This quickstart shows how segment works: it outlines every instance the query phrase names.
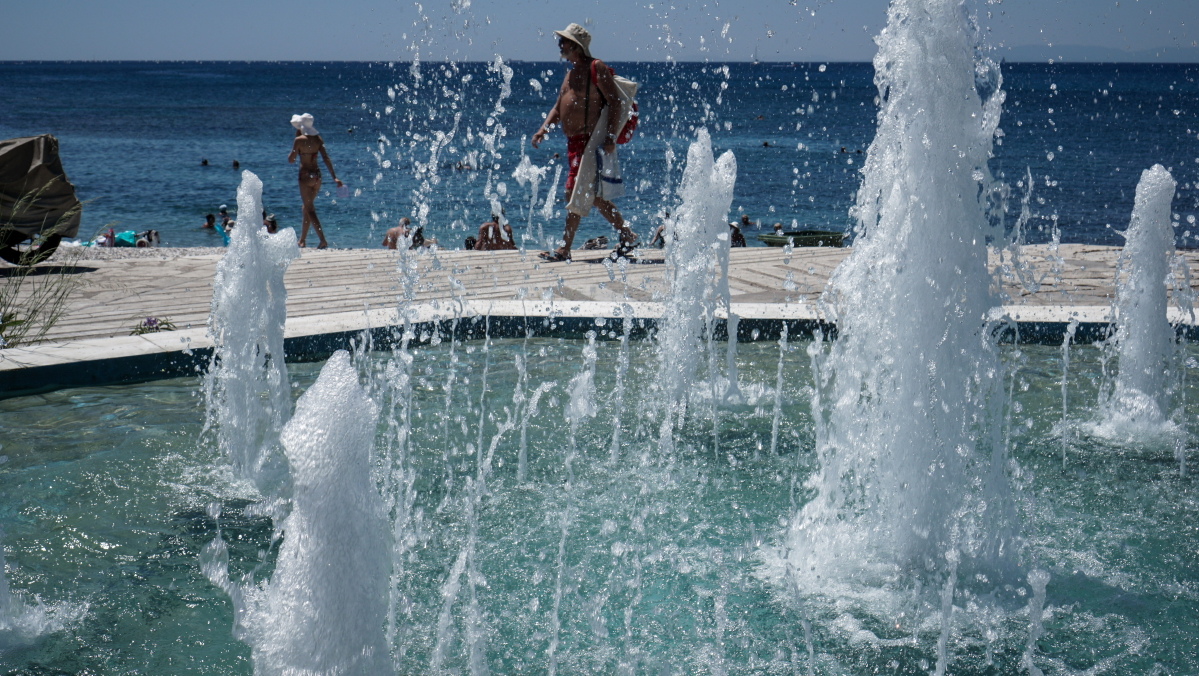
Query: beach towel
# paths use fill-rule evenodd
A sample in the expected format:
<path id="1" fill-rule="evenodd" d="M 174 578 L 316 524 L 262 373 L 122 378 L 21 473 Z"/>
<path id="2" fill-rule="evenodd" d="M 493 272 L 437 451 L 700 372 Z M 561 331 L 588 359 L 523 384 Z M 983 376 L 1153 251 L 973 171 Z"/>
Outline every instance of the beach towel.
<path id="1" fill-rule="evenodd" d="M 607 135 L 607 108 L 606 104 L 600 114 L 582 157 L 572 192 L 567 204 L 567 211 L 582 216 L 588 216 L 596 197 L 609 201 L 623 196 L 624 190 L 617 150 L 607 154 L 603 150 L 603 142 Z"/>

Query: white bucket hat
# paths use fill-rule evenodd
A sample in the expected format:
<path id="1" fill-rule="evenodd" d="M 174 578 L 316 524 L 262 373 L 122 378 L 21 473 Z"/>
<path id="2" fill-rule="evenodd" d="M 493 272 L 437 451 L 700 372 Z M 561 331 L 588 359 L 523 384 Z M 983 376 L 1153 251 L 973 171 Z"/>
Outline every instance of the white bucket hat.
<path id="1" fill-rule="evenodd" d="M 315 136 L 320 134 L 313 126 L 314 120 L 313 116 L 309 113 L 305 113 L 300 115 L 293 115 L 291 122 L 292 126 L 301 131 L 301 133 L 307 136 Z"/>
<path id="2" fill-rule="evenodd" d="M 575 43 L 581 47 L 585 56 L 591 58 L 589 47 L 591 36 L 589 32 L 582 26 L 576 23 L 571 23 L 563 31 L 554 31 L 555 34 L 562 38 Z"/>

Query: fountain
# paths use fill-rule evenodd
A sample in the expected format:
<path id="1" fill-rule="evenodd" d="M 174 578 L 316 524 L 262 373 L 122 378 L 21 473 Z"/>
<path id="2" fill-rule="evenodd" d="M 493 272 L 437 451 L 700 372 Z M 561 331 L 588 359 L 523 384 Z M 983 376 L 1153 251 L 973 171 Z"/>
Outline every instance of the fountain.
<path id="1" fill-rule="evenodd" d="M 980 50 L 972 23 L 957 0 L 893 0 L 876 62 L 880 110 L 855 206 L 856 242 L 819 304 L 839 334 L 811 336 L 786 323 L 776 340 L 738 344 L 727 274 L 729 213 L 738 159 L 712 151 L 715 115 L 696 130 L 666 229 L 669 289 L 656 335 L 637 340 L 626 261 L 605 266 L 627 289 L 618 327 L 608 318 L 577 342 L 524 330 L 497 338 L 491 316 L 473 316 L 457 296 L 443 325 L 416 325 L 413 308 L 425 251 L 396 251 L 400 321 L 385 352 L 366 335 L 323 365 L 283 363 L 283 273 L 297 252 L 291 230 L 269 237 L 257 225 L 262 185 L 247 171 L 239 193 L 239 224 L 217 277 L 210 330 L 216 343 L 205 421 L 194 412 L 194 380 L 76 391 L 24 403 L 22 417 L 48 406 L 64 421 L 93 404 L 142 425 L 142 438 L 118 426 L 104 446 L 55 463 L 29 452 L 0 471 L 0 494 L 21 496 L 5 552 L 11 562 L 0 585 L 0 665 L 15 671 L 296 674 L 503 674 L 1190 673 L 1199 667 L 1190 645 L 1198 629 L 1189 534 L 1199 513 L 1188 478 L 1115 442 L 1065 436 L 1105 366 L 1070 325 L 1060 346 L 1001 346 L 986 247 L 1004 243 L 999 187 L 987 167 L 1005 95 L 998 68 Z M 1119 328 L 1109 345 L 1121 365 L 1104 405 L 1159 414 L 1135 420 L 1161 426 L 1186 422 L 1187 397 L 1182 353 L 1165 318 L 1171 179 L 1157 166 L 1143 178 L 1122 273 Z M 465 112 L 446 133 L 425 135 L 413 214 L 423 224 L 439 191 L 438 165 L 473 142 L 488 207 L 514 198 L 500 178 L 512 82 L 512 69 L 499 59 L 487 66 L 501 90 L 478 132 Z M 533 213 L 551 217 L 561 165 L 542 204 L 549 168 L 509 153 L 528 213 L 522 240 L 545 243 Z M 39 595 L 64 599 L 58 580 L 91 603 L 79 625 L 41 623 Z M 84 429 L 36 424 L 64 447 L 97 424 L 94 408 Z M 461 78 L 458 64 L 426 67 L 429 82 Z M 728 312 L 728 343 L 714 331 L 720 311 Z M 1030 219 L 1028 191 L 1017 231 Z M 88 505 L 81 518 L 65 502 Z"/>
<path id="2" fill-rule="evenodd" d="M 388 672 L 392 661 L 383 629 L 388 616 L 387 582 L 390 571 L 390 545 L 383 504 L 371 476 L 372 444 L 378 409 L 361 388 L 348 353 L 340 350 L 323 366 L 319 378 L 297 401 L 295 414 L 279 435 L 291 469 L 292 490 L 291 511 L 278 526 L 284 537 L 270 582 L 255 584 L 252 578 L 236 583 L 229 579 L 227 547 L 220 537 L 204 549 L 201 559 L 205 575 L 234 599 L 236 636 L 253 647 L 254 672 L 263 676 L 277 674 L 376 674 Z"/>
<path id="3" fill-rule="evenodd" d="M 648 562 L 625 559 L 633 544 L 608 538 L 623 528 L 642 534 L 651 508 L 666 509 L 656 496 L 677 482 L 674 468 L 657 477 L 655 463 L 671 469 L 690 451 L 675 444 L 688 422 L 711 423 L 712 457 L 721 458 L 721 408 L 741 405 L 734 315 L 727 280 L 729 237 L 726 221 L 737 171 L 731 151 L 715 159 L 709 132 L 701 127 L 689 151 L 676 209 L 666 228 L 669 293 L 654 347 L 657 364 L 648 392 L 657 428 L 622 436 L 620 408 L 629 371 L 627 316 L 617 362 L 612 431 L 601 436 L 613 487 L 605 487 L 582 440 L 598 415 L 596 334 L 589 331 L 580 368 L 568 380 L 564 413 L 556 460 L 530 460 L 526 440 L 542 398 L 556 387 L 554 380 L 532 387 L 527 334 L 515 356 L 514 411 L 499 412 L 487 397 L 495 361 L 490 336 L 483 342 L 477 405 L 467 392 L 458 450 L 450 424 L 456 384 L 469 385 L 472 377 L 459 374 L 452 333 L 439 427 L 444 497 L 430 514 L 416 506 L 420 459 L 414 453 L 417 371 L 409 326 L 376 388 L 391 400 L 396 438 L 382 456 L 383 501 L 366 476 L 367 436 L 347 444 L 354 453 L 302 471 L 303 458 L 329 455 L 332 449 L 293 445 L 303 438 L 374 425 L 373 409 L 344 353 L 330 361 L 281 435 L 296 482 L 292 510 L 275 529 L 286 535 L 271 581 L 231 583 L 222 539 L 214 541 L 203 557 L 206 574 L 235 601 L 238 637 L 252 645 L 258 672 L 365 673 L 410 668 L 399 613 L 413 617 L 414 550 L 449 512 L 462 515 L 425 617 L 430 628 L 423 651 L 433 672 L 487 673 L 497 622 L 527 627 L 540 647 L 508 660 L 517 670 L 536 662 L 550 674 L 582 668 L 578 624 L 585 618 L 602 654 L 612 653 L 603 605 L 628 587 L 620 668 L 630 673 L 640 658 L 632 640 Z M 998 66 L 980 53 L 970 19 L 954 0 L 895 0 L 875 61 L 881 108 L 854 214 L 858 221 L 854 251 L 834 275 L 820 307 L 838 327 L 838 341 L 815 340 L 809 347 L 817 467 L 806 482 L 812 498 L 792 515 L 779 548 L 765 547 L 754 533 L 745 548 L 759 550 L 759 575 L 786 592 L 775 602 L 798 616 L 810 674 L 818 664 L 812 621 L 830 605 L 850 602 L 894 628 L 852 629 L 880 646 L 916 646 L 930 636 L 937 675 L 948 672 L 955 635 L 965 632 L 985 642 L 987 665 L 1004 641 L 1018 641 L 1021 668 L 1039 674 L 1037 643 L 1047 630 L 1049 571 L 1027 564 L 1011 477 L 1021 471 L 1009 458 L 1015 377 L 1001 361 L 986 247 L 1004 236 L 988 161 L 1004 98 Z M 486 541 L 487 506 L 516 500 L 501 473 L 500 441 L 520 424 L 515 484 L 526 492 L 556 463 L 561 490 L 542 489 L 543 531 L 524 534 L 519 546 L 540 548 L 530 588 L 497 599 L 488 581 L 508 574 L 489 566 L 486 551 L 505 541 Z M 730 667 L 730 580 L 724 552 L 713 550 L 702 597 L 714 603 L 697 664 L 722 672 Z M 586 514 L 627 484 L 642 482 L 647 509 L 624 525 L 610 518 L 597 527 Z M 778 350 L 769 433 L 771 458 L 779 458 L 788 334 L 784 327 Z M 531 188 L 526 239 L 533 239 L 532 215 L 546 171 L 523 157 L 513 177 Z M 714 345 L 714 321 L 722 301 L 730 322 L 723 384 Z M 623 444 L 642 445 L 656 435 L 656 462 L 642 451 L 640 471 L 621 467 Z M 597 547 L 613 556 L 611 564 L 572 563 L 572 557 Z M 711 411 L 696 410 L 692 390 L 703 375 L 710 390 Z M 405 290 L 418 283 L 407 251 L 398 265 Z M 507 188 L 489 179 L 484 194 L 496 209 Z M 310 494 L 308 489 L 344 472 L 347 483 Z M 331 627 L 317 617 L 336 617 L 333 643 L 311 641 Z M 586 585 L 599 585 L 591 601 L 572 598 Z M 339 576 L 313 566 L 336 559 Z M 1027 617 L 1018 631 L 1002 626 L 1015 616 Z M 334 401 L 322 415 L 315 408 L 323 396 Z M 411 296 L 406 293 L 400 311 L 406 322 Z M 483 432 L 491 423 L 496 432 L 486 446 Z M 510 73 L 494 112 L 501 113 Z M 696 569 L 688 562 L 674 569 L 686 575 Z"/>
<path id="4" fill-rule="evenodd" d="M 710 340 L 716 305 L 716 290 L 711 281 L 720 260 L 726 271 L 730 235 L 726 222 L 736 176 L 736 162 L 731 150 L 714 160 L 709 131 L 701 128 L 688 152 L 687 162 L 678 193 L 683 202 L 666 224 L 666 259 L 669 296 L 664 302 L 664 314 L 657 338 L 660 363 L 657 381 L 660 410 L 659 450 L 666 455 L 673 451 L 673 432 L 676 425 L 681 426 L 686 413 L 688 392 L 699 364 L 698 338 L 706 330 Z M 708 353 L 714 357 L 709 339 Z M 714 388 L 716 377 L 710 374 Z M 724 283 L 727 290 L 727 274 Z"/>
<path id="5" fill-rule="evenodd" d="M 270 581 L 257 585 L 252 572 L 239 582 L 230 579 L 228 548 L 220 533 L 201 553 L 201 566 L 206 576 L 231 597 L 235 611 L 235 635 L 252 647 L 256 674 L 376 674 L 386 670 L 391 662 L 383 627 L 392 610 L 387 591 L 391 569 L 385 508 L 371 477 L 373 431 L 378 415 L 377 407 L 362 389 L 348 353 L 340 351 L 327 361 L 318 379 L 297 402 L 295 414 L 289 421 L 290 391 L 284 362 L 283 331 L 286 312 L 283 276 L 290 261 L 299 255 L 294 230 L 287 228 L 273 236 L 253 220 L 261 211 L 262 182 L 247 170 L 238 191 L 239 219 L 228 251 L 218 265 L 210 325 L 216 348 L 205 388 L 210 424 L 216 426 L 219 446 L 239 477 L 250 480 L 265 497 L 285 493 L 289 501 L 266 501 L 262 507 L 275 521 L 275 541 L 283 540 Z M 209 514 L 219 522 L 220 506 L 213 506 Z"/>
<path id="6" fill-rule="evenodd" d="M 287 466 L 278 446 L 278 433 L 289 417 L 291 400 L 284 358 L 283 333 L 286 316 L 286 291 L 282 280 L 290 261 L 300 255 L 294 230 L 286 227 L 272 236 L 262 224 L 262 184 L 257 175 L 244 170 L 238 190 L 238 215 L 228 249 L 217 266 L 208 332 L 214 344 L 213 358 L 204 384 L 208 424 L 216 430 L 219 446 L 240 477 L 253 482 L 267 493 L 283 491 L 287 480 Z"/>
<path id="7" fill-rule="evenodd" d="M 1095 422 L 1086 426 L 1088 432 L 1103 438 L 1130 441 L 1177 435 L 1179 428 L 1172 415 L 1173 400 L 1180 387 L 1178 375 L 1183 372 L 1173 330 L 1167 316 L 1168 290 L 1175 262 L 1174 234 L 1170 218 L 1176 183 L 1168 171 L 1159 164 L 1143 172 L 1137 185 L 1135 204 L 1130 224 L 1125 234 L 1126 243 L 1117 266 L 1116 329 L 1108 347 L 1118 358 L 1118 373 L 1113 384 L 1101 394 Z"/>
<path id="8" fill-rule="evenodd" d="M 1002 371 L 986 316 L 997 300 L 988 292 L 987 252 L 989 175 L 987 161 L 1003 98 L 997 66 L 977 53 L 968 19 L 958 1 L 893 1 L 875 60 L 881 105 L 878 133 L 869 150 L 854 215 L 859 219 L 853 251 L 834 274 L 822 303 L 841 336 L 827 351 L 814 350 L 818 400 L 812 403 L 823 419 L 816 444 L 821 466 L 808 485 L 818 495 L 792 520 L 785 559 L 802 586 L 815 589 L 827 579 L 859 575 L 889 577 L 899 573 L 951 577 L 966 560 L 981 570 L 998 571 L 1015 555 L 1005 450 L 998 429 Z"/>

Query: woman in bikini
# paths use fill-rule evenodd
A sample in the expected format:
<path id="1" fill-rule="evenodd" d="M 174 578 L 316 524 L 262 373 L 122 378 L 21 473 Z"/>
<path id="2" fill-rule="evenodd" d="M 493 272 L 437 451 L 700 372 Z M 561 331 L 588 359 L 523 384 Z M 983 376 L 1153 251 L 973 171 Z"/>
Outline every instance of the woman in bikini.
<path id="1" fill-rule="evenodd" d="M 326 249 L 328 245 L 314 207 L 314 201 L 320 189 L 322 178 L 316 157 L 319 153 L 335 182 L 339 188 L 343 183 L 337 178 L 318 131 L 313 126 L 314 119 L 311 114 L 294 115 L 291 122 L 296 131 L 292 149 L 288 157 L 288 163 L 294 163 L 298 155 L 300 160 L 299 173 L 299 187 L 302 203 L 302 228 L 298 244 L 300 248 L 305 248 L 308 229 L 311 224 L 319 238 L 318 249 Z"/>

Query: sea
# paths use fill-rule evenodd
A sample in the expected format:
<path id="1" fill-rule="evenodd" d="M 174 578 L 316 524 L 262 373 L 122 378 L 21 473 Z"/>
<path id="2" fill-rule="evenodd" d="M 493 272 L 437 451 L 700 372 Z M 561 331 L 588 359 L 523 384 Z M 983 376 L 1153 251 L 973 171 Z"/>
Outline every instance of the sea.
<path id="1" fill-rule="evenodd" d="M 379 247 L 383 232 L 408 215 L 443 247 L 456 248 L 489 216 L 493 202 L 501 205 L 522 247 L 547 247 L 562 233 L 565 142 L 557 129 L 535 150 L 528 141 L 553 103 L 568 64 L 496 60 L 490 62 L 0 62 L 0 139 L 51 133 L 57 137 L 64 168 L 84 204 L 80 237 L 85 240 L 104 230 L 158 230 L 164 246 L 220 246 L 221 237 L 200 224 L 224 204 L 234 213 L 241 171 L 252 171 L 264 181 L 264 204 L 284 228 L 301 225 L 296 165 L 288 164 L 293 114 L 310 112 L 349 195 L 339 198 L 328 172 L 316 207 L 333 247 Z M 690 144 L 701 127 L 709 130 L 717 153 L 734 152 L 738 170 L 731 220 L 747 214 L 754 225 L 745 232 L 750 247 L 777 222 L 787 229 L 853 230 L 851 212 L 868 148 L 874 136 L 879 95 L 870 63 L 616 63 L 615 73 L 638 82 L 639 123 L 634 138 L 619 151 L 626 194 L 616 203 L 636 231 L 646 240 L 679 201 L 677 190 Z M 1121 245 L 1141 171 L 1161 163 L 1179 183 L 1174 205 L 1178 245 L 1194 246 L 1199 235 L 1199 99 L 1199 65 L 1009 63 L 1001 66 L 1006 100 L 989 170 L 1008 186 L 1009 231 L 1026 201 L 1032 214 L 1022 227 L 1025 241 Z M 614 231 L 595 211 L 582 222 L 577 242 Z"/>

